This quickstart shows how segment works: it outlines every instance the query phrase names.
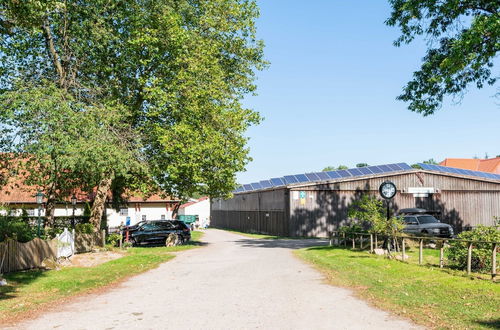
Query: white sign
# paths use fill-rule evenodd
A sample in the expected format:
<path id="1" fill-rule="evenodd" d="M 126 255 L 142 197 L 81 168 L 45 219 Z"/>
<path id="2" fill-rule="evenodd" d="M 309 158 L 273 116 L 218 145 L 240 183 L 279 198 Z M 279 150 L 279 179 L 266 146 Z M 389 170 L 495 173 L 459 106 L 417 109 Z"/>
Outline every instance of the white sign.
<path id="1" fill-rule="evenodd" d="M 408 193 L 415 194 L 433 194 L 438 190 L 433 187 L 409 187 L 406 192 Z"/>

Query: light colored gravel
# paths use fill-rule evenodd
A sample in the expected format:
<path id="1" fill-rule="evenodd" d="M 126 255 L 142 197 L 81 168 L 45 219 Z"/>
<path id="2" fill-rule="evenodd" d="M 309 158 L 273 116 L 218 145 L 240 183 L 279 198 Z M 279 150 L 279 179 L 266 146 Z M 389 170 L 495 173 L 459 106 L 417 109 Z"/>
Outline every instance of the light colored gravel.
<path id="1" fill-rule="evenodd" d="M 163 264 L 158 268 L 132 278 L 118 287 L 99 294 L 81 297 L 55 311 L 46 314 L 37 319 L 16 325 L 16 329 L 232 329 L 418 329 L 410 322 L 392 317 L 385 312 L 376 309 L 353 297 L 349 291 L 325 284 L 321 274 L 293 256 L 291 249 L 326 243 L 318 240 L 257 240 L 218 230 L 208 230 L 203 239 L 209 244 L 203 248 L 181 252 L 171 261 Z"/>

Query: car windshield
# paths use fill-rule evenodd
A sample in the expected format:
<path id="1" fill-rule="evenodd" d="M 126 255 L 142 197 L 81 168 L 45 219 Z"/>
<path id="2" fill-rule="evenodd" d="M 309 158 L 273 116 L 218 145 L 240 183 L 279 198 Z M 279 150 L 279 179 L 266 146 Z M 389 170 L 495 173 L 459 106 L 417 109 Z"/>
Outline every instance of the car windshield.
<path id="1" fill-rule="evenodd" d="M 428 215 L 424 216 L 419 216 L 418 219 L 419 223 L 422 224 L 435 223 L 439 223 L 439 222 L 435 217 Z"/>

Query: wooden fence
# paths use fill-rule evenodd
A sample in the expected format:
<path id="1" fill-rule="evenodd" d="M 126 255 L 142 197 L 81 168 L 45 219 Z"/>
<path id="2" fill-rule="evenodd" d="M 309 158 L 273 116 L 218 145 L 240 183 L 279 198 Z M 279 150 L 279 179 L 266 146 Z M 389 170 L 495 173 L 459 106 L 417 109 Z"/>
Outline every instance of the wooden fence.
<path id="1" fill-rule="evenodd" d="M 0 273 L 5 273 L 28 269 L 37 268 L 41 267 L 43 260 L 50 258 L 55 259 L 57 254 L 57 240 L 46 241 L 39 238 L 36 238 L 29 242 L 23 243 L 10 239 L 0 243 Z"/>
<path id="2" fill-rule="evenodd" d="M 58 240 L 54 239 L 46 241 L 39 238 L 36 238 L 28 242 L 22 243 L 9 239 L 0 243 L 0 274 L 42 267 L 42 262 L 46 259 L 57 259 Z M 103 247 L 105 242 L 105 232 L 101 231 L 93 234 L 87 234 L 75 233 L 75 247 L 76 253 L 90 252 L 95 246 Z"/>
<path id="3" fill-rule="evenodd" d="M 468 275 L 470 275 L 472 271 L 472 251 L 475 245 L 480 244 L 491 244 L 491 277 L 493 281 L 496 281 L 497 271 L 497 257 L 499 242 L 466 240 L 462 239 L 448 238 L 432 237 L 428 236 L 424 237 L 403 235 L 397 235 L 393 237 L 400 245 L 398 248 L 402 261 L 406 260 L 406 245 L 408 240 L 417 240 L 419 243 L 419 265 L 423 265 L 423 259 L 424 241 L 432 240 L 438 243 L 440 249 L 439 264 L 440 269 L 444 267 L 444 245 L 450 241 L 466 242 L 468 248 L 467 259 L 467 266 L 466 270 Z M 356 233 L 348 233 L 336 231 L 330 233 L 330 246 L 335 245 L 333 244 L 348 246 L 348 240 L 351 239 L 352 249 L 356 249 L 356 240 L 359 244 L 359 249 L 370 248 L 370 252 L 374 253 L 374 248 L 378 248 L 379 244 L 385 237 L 380 240 L 377 234 L 354 232 Z"/>

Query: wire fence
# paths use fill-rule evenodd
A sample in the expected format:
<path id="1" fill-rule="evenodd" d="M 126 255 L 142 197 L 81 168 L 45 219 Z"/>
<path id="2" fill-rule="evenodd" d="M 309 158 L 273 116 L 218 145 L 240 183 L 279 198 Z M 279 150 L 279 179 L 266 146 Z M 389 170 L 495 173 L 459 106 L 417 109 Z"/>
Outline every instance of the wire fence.
<path id="1" fill-rule="evenodd" d="M 407 249 L 410 242 L 418 242 L 418 265 L 424 265 L 424 244 L 430 242 L 434 245 L 434 249 L 439 248 L 439 268 L 445 267 L 445 255 L 444 250 L 446 245 L 451 242 L 461 242 L 467 245 L 466 274 L 471 276 L 472 270 L 473 250 L 480 245 L 488 245 L 491 249 L 491 280 L 496 281 L 497 271 L 497 255 L 500 242 L 496 241 L 488 241 L 472 240 L 426 236 L 395 235 L 390 237 L 388 236 L 374 233 L 352 232 L 345 232 L 335 231 L 330 233 L 329 238 L 330 247 L 335 245 L 347 248 L 364 250 L 369 248 L 370 253 L 374 253 L 376 249 L 383 248 L 390 255 L 404 262 L 408 259 Z"/>

